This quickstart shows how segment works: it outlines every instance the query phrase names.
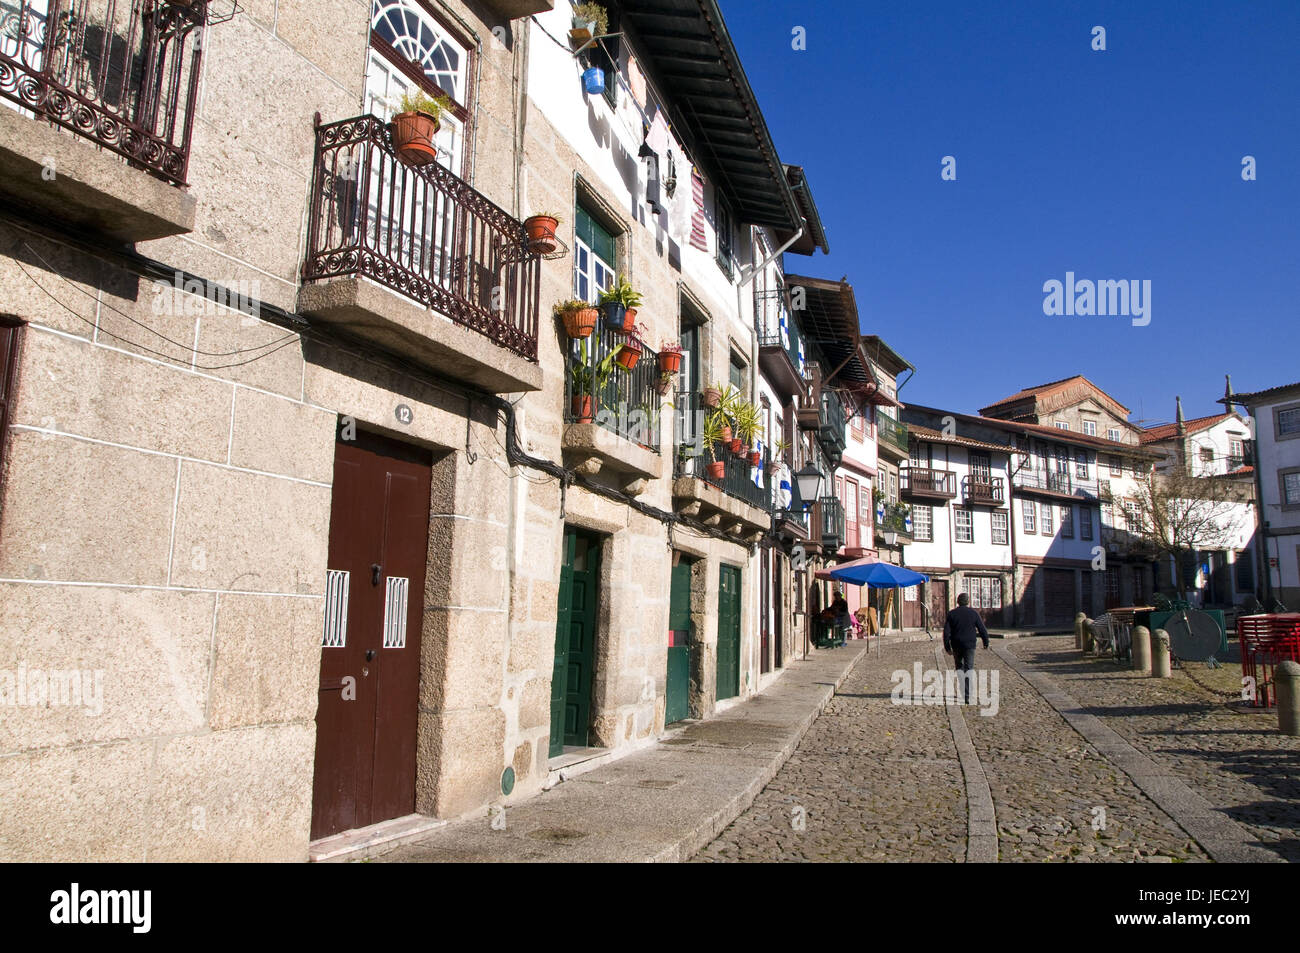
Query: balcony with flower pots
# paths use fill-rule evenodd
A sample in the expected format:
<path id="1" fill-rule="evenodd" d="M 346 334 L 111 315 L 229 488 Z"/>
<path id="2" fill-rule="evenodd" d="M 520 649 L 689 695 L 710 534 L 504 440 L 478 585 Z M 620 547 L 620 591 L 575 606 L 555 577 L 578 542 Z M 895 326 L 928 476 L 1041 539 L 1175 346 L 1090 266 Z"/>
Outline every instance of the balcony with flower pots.
<path id="1" fill-rule="evenodd" d="M 426 132 L 407 142 L 408 124 L 400 113 L 391 126 L 372 114 L 316 126 L 316 154 L 298 310 L 314 319 L 343 326 L 348 332 L 449 377 L 465 381 L 495 394 L 541 390 L 543 376 L 537 362 L 540 297 L 540 257 L 530 244 L 525 226 L 438 162 Z"/>
<path id="2" fill-rule="evenodd" d="M 729 432 L 720 432 L 718 420 L 696 392 L 678 392 L 675 398 L 677 414 L 677 451 L 674 458 L 673 509 L 746 541 L 755 541 L 768 532 L 772 523 L 773 498 L 771 479 L 772 463 L 770 455 L 751 450 Z"/>

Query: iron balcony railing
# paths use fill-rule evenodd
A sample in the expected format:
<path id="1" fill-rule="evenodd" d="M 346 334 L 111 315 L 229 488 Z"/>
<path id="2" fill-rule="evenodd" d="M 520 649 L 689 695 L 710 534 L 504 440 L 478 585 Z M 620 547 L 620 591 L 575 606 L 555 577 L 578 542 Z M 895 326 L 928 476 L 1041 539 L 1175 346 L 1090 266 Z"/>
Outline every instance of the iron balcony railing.
<path id="1" fill-rule="evenodd" d="M 900 490 L 909 495 L 933 498 L 954 498 L 956 494 L 956 474 L 952 471 L 911 466 L 900 470 Z"/>
<path id="2" fill-rule="evenodd" d="M 909 451 L 909 440 L 906 425 L 882 412 L 877 414 L 878 441 L 889 445 L 905 456 Z"/>
<path id="3" fill-rule="evenodd" d="M 1005 480 L 1001 477 L 993 477 L 981 478 L 969 475 L 962 478 L 962 492 L 965 502 L 972 504 L 981 504 L 1000 505 L 1005 502 Z"/>
<path id="4" fill-rule="evenodd" d="M 816 507 L 817 511 L 814 525 L 819 527 L 823 549 L 829 554 L 835 552 L 844 544 L 846 537 L 845 514 L 841 501 L 837 497 L 825 496 L 819 499 Z"/>
<path id="5" fill-rule="evenodd" d="M 654 385 L 659 377 L 657 354 L 635 338 L 612 331 L 602 321 L 588 338 L 571 340 L 565 384 L 565 423 L 592 422 L 648 449 L 659 452 L 661 403 Z M 634 367 L 629 371 L 616 361 L 606 361 L 607 356 L 618 352 L 625 346 L 635 349 L 638 356 Z"/>
<path id="6" fill-rule="evenodd" d="M 877 510 L 876 517 L 876 535 L 880 536 L 884 533 L 894 533 L 909 540 L 913 538 L 913 532 L 911 524 L 910 508 L 902 503 L 885 501 Z"/>
<path id="7" fill-rule="evenodd" d="M 34 116 L 73 131 L 158 177 L 178 185 L 185 185 L 202 55 L 201 35 L 209 0 L 191 0 L 190 4 L 161 0 L 0 0 L 0 95 Z"/>
<path id="8" fill-rule="evenodd" d="M 387 124 L 370 114 L 316 127 L 316 155 L 303 279 L 308 281 L 359 275 L 379 282 L 534 362 L 537 358 L 541 260 L 528 253 L 523 225 L 439 163 L 413 167 L 399 161 L 391 144 Z"/>
<path id="9" fill-rule="evenodd" d="M 821 418 L 818 433 L 820 440 L 832 456 L 841 456 L 847 444 L 846 433 L 847 422 L 843 402 L 835 391 L 829 388 L 823 388 L 821 396 Z"/>
<path id="10" fill-rule="evenodd" d="M 760 347 L 779 347 L 785 351 L 791 363 L 800 374 L 804 373 L 804 361 L 801 335 L 797 325 L 790 315 L 784 288 L 754 292 L 755 329 Z"/>
<path id="11" fill-rule="evenodd" d="M 712 456 L 700 438 L 704 415 L 711 412 L 704 408 L 698 392 L 677 392 L 675 402 L 677 414 L 677 451 L 673 475 L 677 477 L 687 476 L 702 479 L 731 496 L 769 513 L 773 510 L 770 455 L 765 452 L 760 466 L 752 465 L 748 451 L 734 455 L 727 444 L 714 444 Z M 722 477 L 710 475 L 708 464 L 716 460 L 724 464 Z"/>
<path id="12" fill-rule="evenodd" d="M 1015 472 L 1012 481 L 1014 487 L 1022 489 L 1039 490 L 1060 494 L 1094 498 L 1098 496 L 1098 482 L 1088 479 L 1075 477 L 1070 473 L 1057 470 L 1033 470 L 1023 469 Z"/>

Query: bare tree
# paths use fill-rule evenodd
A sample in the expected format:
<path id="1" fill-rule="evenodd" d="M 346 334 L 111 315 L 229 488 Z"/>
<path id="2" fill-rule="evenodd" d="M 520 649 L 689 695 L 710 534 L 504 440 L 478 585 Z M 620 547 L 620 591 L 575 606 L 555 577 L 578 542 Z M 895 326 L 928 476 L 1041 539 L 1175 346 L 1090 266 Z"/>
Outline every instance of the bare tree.
<path id="1" fill-rule="evenodd" d="M 1187 585 L 1184 568 L 1197 552 L 1228 550 L 1242 527 L 1246 511 L 1241 505 L 1251 499 L 1250 491 L 1237 481 L 1213 476 L 1194 476 L 1178 464 L 1163 472 L 1150 471 L 1138 480 L 1126 504 L 1128 532 L 1133 549 L 1172 559 L 1175 567 L 1174 575 L 1180 598 L 1187 598 Z"/>

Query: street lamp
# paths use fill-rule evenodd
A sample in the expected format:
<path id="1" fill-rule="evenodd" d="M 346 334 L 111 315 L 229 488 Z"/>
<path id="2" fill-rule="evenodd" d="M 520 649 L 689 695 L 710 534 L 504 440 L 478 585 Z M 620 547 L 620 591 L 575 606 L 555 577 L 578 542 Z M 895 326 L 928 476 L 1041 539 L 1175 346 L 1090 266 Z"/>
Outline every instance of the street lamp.
<path id="1" fill-rule="evenodd" d="M 809 463 L 795 475 L 801 503 L 806 511 L 817 498 L 819 493 L 823 475 L 813 464 Z"/>

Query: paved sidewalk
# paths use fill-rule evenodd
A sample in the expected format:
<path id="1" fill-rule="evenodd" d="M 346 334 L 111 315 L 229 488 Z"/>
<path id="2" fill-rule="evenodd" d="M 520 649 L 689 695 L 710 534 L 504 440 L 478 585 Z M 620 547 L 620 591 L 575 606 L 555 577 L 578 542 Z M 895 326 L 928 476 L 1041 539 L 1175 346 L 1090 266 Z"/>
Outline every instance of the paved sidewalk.
<path id="1" fill-rule="evenodd" d="M 806 661 L 795 661 L 769 689 L 713 718 L 691 723 L 648 748 L 562 783 L 551 790 L 507 807 L 504 830 L 492 829 L 488 816 L 453 822 L 418 839 L 364 859 L 386 862 L 483 862 L 488 861 L 597 862 L 682 861 L 710 842 L 749 806 L 787 760 L 868 646 L 856 640 L 841 648 L 819 652 Z"/>

